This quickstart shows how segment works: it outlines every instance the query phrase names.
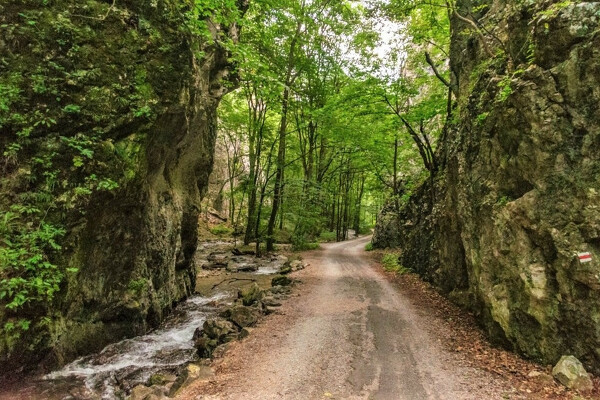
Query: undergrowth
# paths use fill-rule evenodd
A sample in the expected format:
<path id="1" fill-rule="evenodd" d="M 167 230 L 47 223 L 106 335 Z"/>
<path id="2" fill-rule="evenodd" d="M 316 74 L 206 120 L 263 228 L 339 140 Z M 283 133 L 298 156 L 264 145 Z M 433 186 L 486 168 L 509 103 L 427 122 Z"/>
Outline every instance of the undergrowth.
<path id="1" fill-rule="evenodd" d="M 382 256 L 381 262 L 385 270 L 390 272 L 394 272 L 398 274 L 404 274 L 411 271 L 409 269 L 401 265 L 399 261 L 399 255 L 395 253 L 387 253 Z"/>

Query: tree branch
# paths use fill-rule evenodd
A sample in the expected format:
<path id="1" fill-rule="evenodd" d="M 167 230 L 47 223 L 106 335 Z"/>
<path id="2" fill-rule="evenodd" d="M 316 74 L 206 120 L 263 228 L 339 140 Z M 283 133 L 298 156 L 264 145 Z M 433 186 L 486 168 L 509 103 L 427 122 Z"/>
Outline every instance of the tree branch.
<path id="1" fill-rule="evenodd" d="M 457 96 L 457 94 L 454 85 L 453 85 L 444 78 L 440 73 L 434 63 L 429 53 L 425 51 L 425 57 L 427 62 L 431 67 L 433 71 L 436 76 L 444 85 L 450 89 L 455 96 Z"/>

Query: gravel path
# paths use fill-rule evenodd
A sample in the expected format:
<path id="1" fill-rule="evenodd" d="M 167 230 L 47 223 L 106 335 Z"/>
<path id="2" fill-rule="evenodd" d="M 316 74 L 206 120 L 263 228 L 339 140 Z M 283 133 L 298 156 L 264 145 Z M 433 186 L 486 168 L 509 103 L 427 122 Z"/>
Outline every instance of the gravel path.
<path id="1" fill-rule="evenodd" d="M 184 399 L 356 399 L 501 399 L 510 391 L 505 382 L 486 372 L 465 366 L 453 359 L 453 354 L 444 351 L 438 339 L 421 327 L 428 325 L 428 315 L 419 310 L 364 257 L 364 247 L 370 238 L 362 238 L 353 241 L 324 245 L 324 249 L 310 253 L 305 258 L 310 266 L 295 276 L 303 282 L 295 297 L 291 298 L 278 313 L 269 317 L 244 341 L 232 344 L 224 358 L 215 362 L 216 378 L 208 382 L 200 382 L 187 389 L 179 398 Z"/>

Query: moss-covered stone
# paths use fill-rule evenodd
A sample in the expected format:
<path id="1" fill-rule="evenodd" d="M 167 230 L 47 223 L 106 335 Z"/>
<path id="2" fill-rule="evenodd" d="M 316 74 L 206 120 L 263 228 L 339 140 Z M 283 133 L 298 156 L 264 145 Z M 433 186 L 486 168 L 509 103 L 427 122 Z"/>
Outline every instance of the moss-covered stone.
<path id="1" fill-rule="evenodd" d="M 277 276 L 272 279 L 271 284 L 273 286 L 287 286 L 291 285 L 292 281 L 288 276 L 282 275 L 281 276 Z"/>

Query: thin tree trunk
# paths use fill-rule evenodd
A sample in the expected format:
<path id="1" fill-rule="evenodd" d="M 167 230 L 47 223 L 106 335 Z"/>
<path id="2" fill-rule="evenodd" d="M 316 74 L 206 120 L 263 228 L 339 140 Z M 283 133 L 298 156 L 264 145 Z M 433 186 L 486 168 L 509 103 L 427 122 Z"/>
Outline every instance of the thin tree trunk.
<path id="1" fill-rule="evenodd" d="M 364 175 L 361 175 L 355 207 L 355 215 L 354 224 L 355 236 L 358 237 L 360 232 L 361 212 L 362 199 L 364 194 L 365 181 L 366 179 Z"/>
<path id="2" fill-rule="evenodd" d="M 276 219 L 282 196 L 283 177 L 285 165 L 286 129 L 287 129 L 287 116 L 289 100 L 289 88 L 287 85 L 283 92 L 281 119 L 279 133 L 279 144 L 277 162 L 277 173 L 276 173 L 274 190 L 271 214 L 269 219 L 267 231 L 267 251 L 274 251 L 274 230 Z"/>

